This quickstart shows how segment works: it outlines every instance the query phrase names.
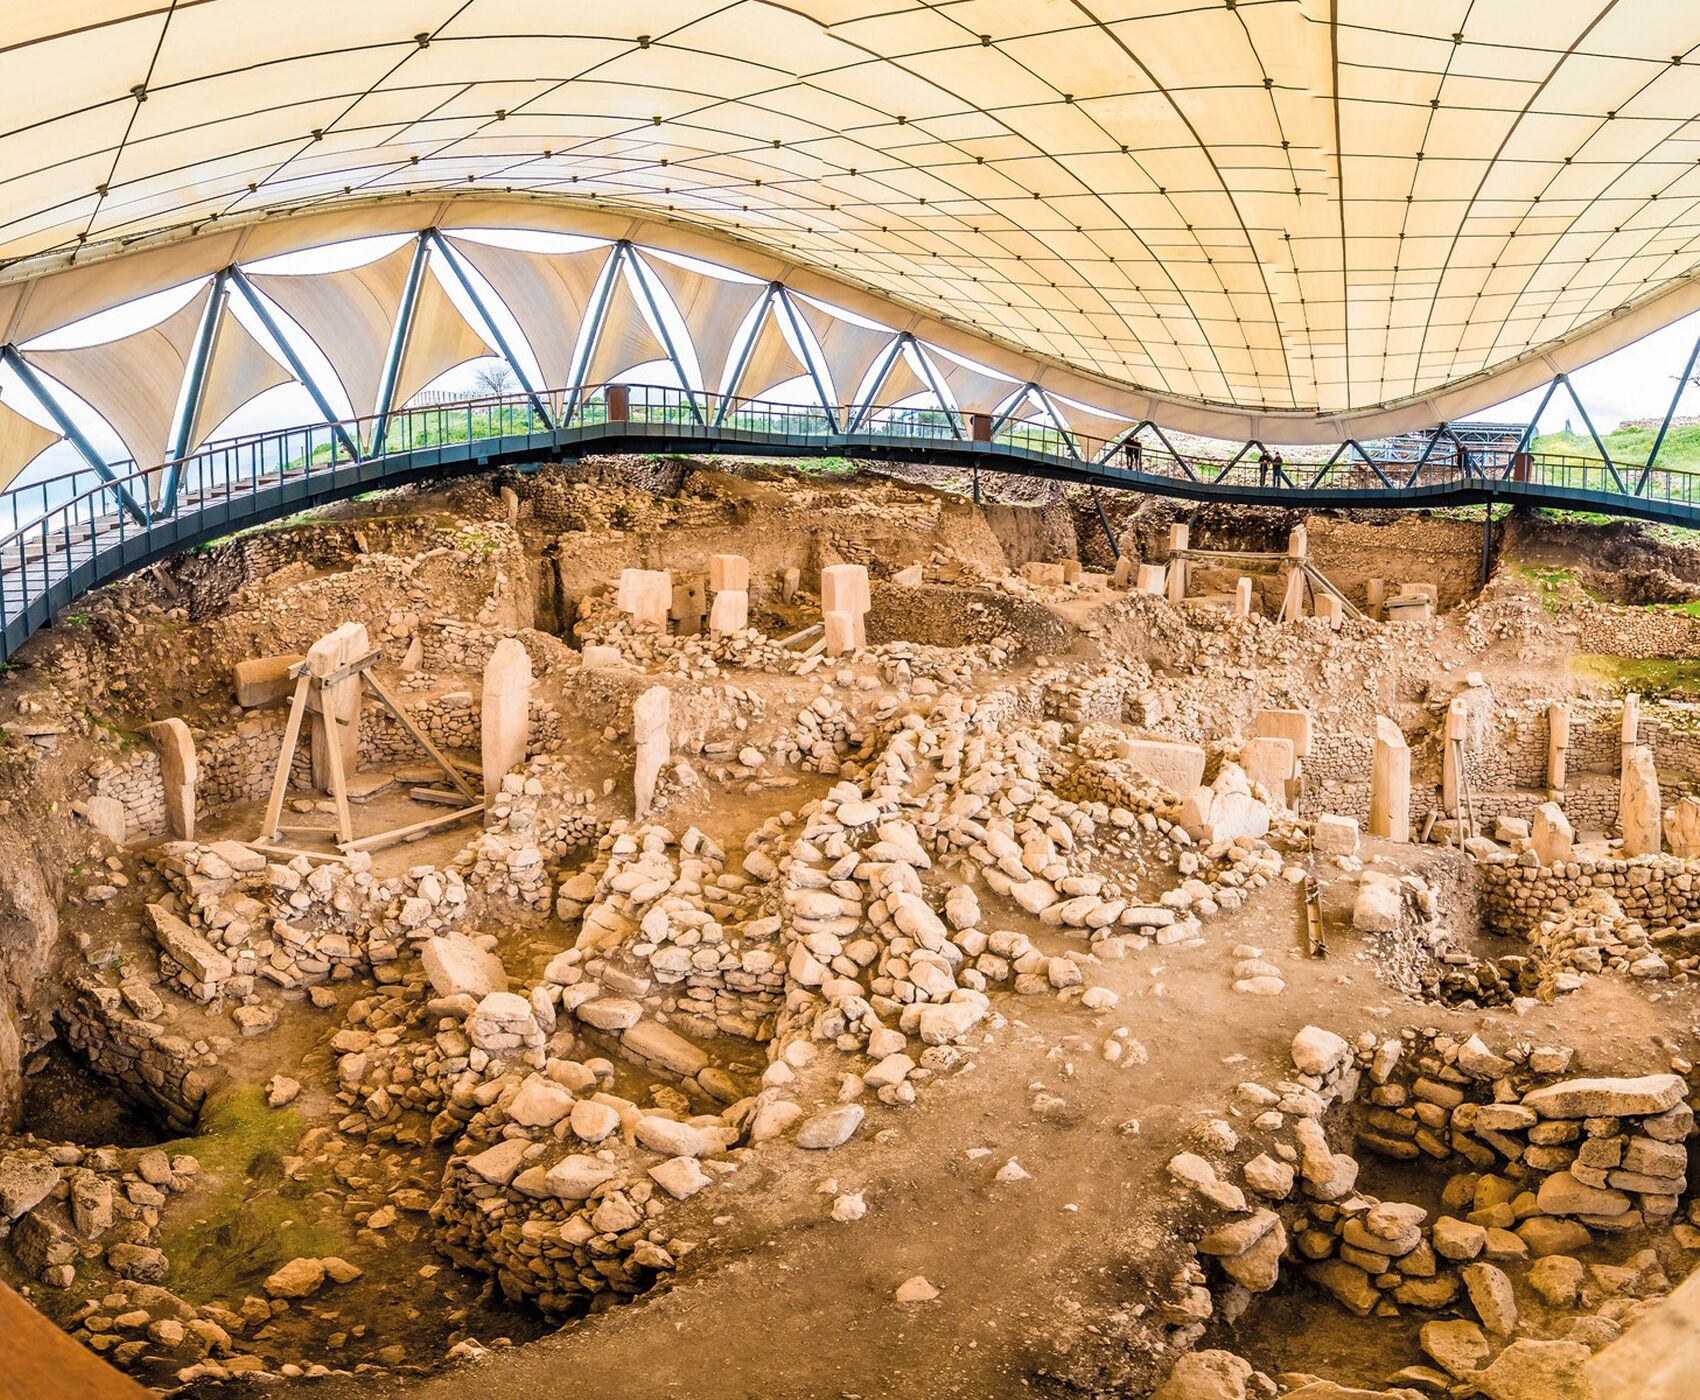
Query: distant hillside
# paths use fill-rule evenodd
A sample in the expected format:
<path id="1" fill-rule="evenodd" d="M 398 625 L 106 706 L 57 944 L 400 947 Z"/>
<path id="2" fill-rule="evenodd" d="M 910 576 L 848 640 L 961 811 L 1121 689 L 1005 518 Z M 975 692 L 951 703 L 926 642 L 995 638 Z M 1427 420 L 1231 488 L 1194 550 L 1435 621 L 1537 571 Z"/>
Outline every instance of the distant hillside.
<path id="1" fill-rule="evenodd" d="M 1700 472 L 1700 424 L 1684 424 L 1670 428 L 1661 447 L 1657 467 Z M 1639 466 L 1645 462 L 1656 435 L 1656 428 L 1642 426 L 1625 426 L 1602 436 L 1609 455 L 1617 463 Z M 1600 455 L 1591 438 L 1583 432 L 1545 434 L 1534 439 L 1533 451 L 1597 459 Z"/>

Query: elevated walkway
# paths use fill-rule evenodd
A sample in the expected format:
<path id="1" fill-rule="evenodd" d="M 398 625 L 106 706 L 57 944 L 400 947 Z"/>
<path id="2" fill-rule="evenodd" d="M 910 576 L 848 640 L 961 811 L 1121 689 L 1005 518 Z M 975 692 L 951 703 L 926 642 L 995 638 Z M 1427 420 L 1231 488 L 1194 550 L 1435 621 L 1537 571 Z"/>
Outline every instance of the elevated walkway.
<path id="1" fill-rule="evenodd" d="M 1137 450 L 1027 423 L 997 424 L 979 415 L 964 423 L 940 411 L 885 408 L 862 413 L 849 431 L 823 409 L 628 386 L 597 386 L 546 394 L 547 418 L 528 394 L 401 410 L 381 424 L 354 419 L 215 443 L 181 461 L 145 471 L 127 463 L 15 487 L 0 499 L 0 662 L 88 590 L 197 545 L 364 492 L 499 466 L 527 467 L 597 453 L 729 455 L 931 463 L 974 474 L 986 470 L 1203 502 L 1310 508 L 1418 509 L 1510 501 L 1700 527 L 1700 475 L 1571 457 L 1469 450 L 1447 443 L 1419 461 L 1377 459 L 1351 443 L 1324 464 L 1260 465 L 1249 445 L 1231 460 L 1208 459 L 1142 443 Z"/>

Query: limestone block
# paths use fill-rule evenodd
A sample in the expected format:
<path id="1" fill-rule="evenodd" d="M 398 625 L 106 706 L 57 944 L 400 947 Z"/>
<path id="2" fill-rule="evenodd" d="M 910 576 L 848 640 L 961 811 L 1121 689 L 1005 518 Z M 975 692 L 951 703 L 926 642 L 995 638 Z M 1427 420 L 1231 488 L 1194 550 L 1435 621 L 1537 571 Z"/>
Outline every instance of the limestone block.
<path id="1" fill-rule="evenodd" d="M 1280 805 L 1285 806 L 1287 784 L 1296 771 L 1296 759 L 1292 740 L 1279 737 L 1257 737 L 1247 741 L 1240 754 L 1240 763 L 1249 781 L 1255 785 L 1260 783 Z"/>
<path id="2" fill-rule="evenodd" d="M 785 602 L 793 602 L 800 587 L 801 577 L 800 570 L 795 567 L 788 567 L 782 573 L 782 596 Z"/>
<path id="3" fill-rule="evenodd" d="M 1546 866 L 1571 859 L 1573 853 L 1574 831 L 1562 808 L 1554 801 L 1536 806 L 1531 820 L 1530 831 L 1532 846 L 1537 859 L 1541 865 Z M 1700 803 L 1696 811 L 1700 814 Z"/>
<path id="4" fill-rule="evenodd" d="M 700 575 L 674 581 L 668 619 L 675 624 L 676 635 L 687 636 L 700 634 L 707 611 L 706 579 Z"/>
<path id="5" fill-rule="evenodd" d="M 1130 556 L 1123 554 L 1117 560 L 1111 578 L 1112 584 L 1117 587 L 1125 588 L 1129 586 L 1132 580 L 1136 562 Z"/>
<path id="6" fill-rule="evenodd" d="M 825 567 L 821 573 L 821 604 L 823 613 L 834 612 L 848 613 L 853 620 L 855 646 L 866 647 L 865 616 L 872 602 L 866 566 L 850 564 L 839 564 Z"/>
<path id="7" fill-rule="evenodd" d="M 891 576 L 891 582 L 896 585 L 904 587 L 918 587 L 924 583 L 925 572 L 922 564 L 917 563 L 894 572 Z"/>
<path id="8" fill-rule="evenodd" d="M 1679 797 L 1675 806 L 1665 812 L 1665 834 L 1673 854 L 1684 859 L 1700 857 L 1700 800 L 1690 796 Z"/>
<path id="9" fill-rule="evenodd" d="M 1252 579 L 1242 576 L 1236 581 L 1232 614 L 1235 618 L 1245 618 L 1251 614 L 1253 591 Z"/>
<path id="10" fill-rule="evenodd" d="M 1305 592 L 1306 576 L 1301 568 L 1293 568 L 1287 576 L 1280 618 L 1284 621 L 1295 621 L 1305 616 Z"/>
<path id="11" fill-rule="evenodd" d="M 1463 776 L 1463 761 L 1461 747 L 1468 735 L 1470 718 L 1467 701 L 1460 695 L 1451 701 L 1443 723 L 1442 770 L 1442 805 L 1446 815 L 1454 817 L 1458 815 Z"/>
<path id="12" fill-rule="evenodd" d="M 633 725 L 635 752 L 634 788 L 636 818 L 643 821 L 651 809 L 660 772 L 670 756 L 670 691 L 664 686 L 653 686 L 639 696 L 633 706 Z"/>
<path id="13" fill-rule="evenodd" d="M 1369 829 L 1370 835 L 1397 842 L 1408 842 L 1410 838 L 1409 812 L 1410 794 L 1410 750 L 1402 732 L 1393 720 L 1378 716 L 1372 759 Z"/>
<path id="14" fill-rule="evenodd" d="M 1618 819 L 1623 838 L 1623 851 L 1626 856 L 1658 854 L 1662 847 L 1662 812 L 1658 779 L 1651 748 L 1636 745 L 1627 752 L 1620 784 Z"/>
<path id="15" fill-rule="evenodd" d="M 711 592 L 717 594 L 723 591 L 748 591 L 750 576 L 750 563 L 746 557 L 735 554 L 713 554 L 709 559 L 708 586 Z"/>
<path id="16" fill-rule="evenodd" d="M 524 645 L 514 638 L 502 638 L 495 647 L 483 673 L 481 728 L 481 757 L 485 794 L 492 796 L 500 791 L 504 775 L 525 761 L 529 732 L 529 713 L 533 678 L 530 657 Z"/>
<path id="17" fill-rule="evenodd" d="M 243 708 L 256 708 L 278 703 L 291 697 L 296 682 L 288 673 L 305 658 L 298 652 L 249 659 L 238 662 L 234 669 L 236 703 Z"/>
<path id="18" fill-rule="evenodd" d="M 588 669 L 617 666 L 623 663 L 623 656 L 617 647 L 597 644 L 592 644 L 584 647 L 581 657 L 581 669 Z"/>
<path id="19" fill-rule="evenodd" d="M 1184 522 L 1174 522 L 1169 526 L 1169 542 L 1170 560 L 1167 579 L 1167 596 L 1170 602 L 1177 603 L 1185 599 L 1188 583 L 1188 561 L 1178 556 L 1190 547 L 1190 526 Z"/>
<path id="20" fill-rule="evenodd" d="M 1308 553 L 1308 529 L 1303 525 L 1297 525 L 1290 530 L 1287 553 L 1289 558 L 1297 560 L 1302 560 L 1306 558 Z"/>
<path id="21" fill-rule="evenodd" d="M 198 761 L 192 734 L 183 720 L 174 717 L 149 724 L 145 729 L 159 750 L 168 828 L 173 836 L 185 840 L 194 840 L 196 813 L 196 784 L 198 780 Z"/>
<path id="22" fill-rule="evenodd" d="M 1434 607 L 1438 607 L 1439 599 L 1438 586 L 1432 582 L 1416 581 L 1401 584 L 1398 598 L 1421 598 L 1426 600 Z"/>
<path id="23" fill-rule="evenodd" d="M 823 631 L 825 643 L 825 654 L 830 657 L 843 655 L 855 649 L 855 619 L 850 613 L 836 610 L 826 612 L 823 616 Z"/>
<path id="24" fill-rule="evenodd" d="M 511 487 L 503 486 L 499 492 L 499 497 L 502 503 L 507 524 L 511 528 L 516 527 L 520 518 L 521 504 L 519 496 Z"/>
<path id="25" fill-rule="evenodd" d="M 665 632 L 672 603 L 672 579 L 669 571 L 628 568 L 621 571 L 616 594 L 616 607 L 632 616 L 636 624 L 653 626 Z"/>
<path id="26" fill-rule="evenodd" d="M 1317 597 L 1315 607 L 1315 616 L 1326 623 L 1333 630 L 1338 630 L 1344 621 L 1344 609 L 1339 599 L 1328 593 L 1320 593 Z"/>
<path id="27" fill-rule="evenodd" d="M 1424 596 L 1403 596 L 1386 600 L 1383 609 L 1385 620 L 1390 623 L 1395 622 L 1413 621 L 1424 622 L 1432 620 L 1434 613 L 1434 605 Z"/>
<path id="28" fill-rule="evenodd" d="M 1295 759 L 1301 761 L 1310 756 L 1313 730 L 1311 715 L 1308 711 L 1293 709 L 1265 709 L 1257 712 L 1254 721 L 1254 733 L 1260 737 L 1284 738 L 1291 742 Z"/>
<path id="29" fill-rule="evenodd" d="M 1620 730 L 1620 743 L 1627 758 L 1627 751 L 1638 744 L 1640 709 L 1638 693 L 1629 693 L 1624 696 Z"/>
<path id="30" fill-rule="evenodd" d="M 1154 564 L 1140 564 L 1137 569 L 1135 588 L 1139 592 L 1156 595 L 1161 595 L 1165 592 L 1167 571 L 1165 566 Z"/>
<path id="31" fill-rule="evenodd" d="M 111 796 L 96 795 L 89 798 L 84 805 L 85 817 L 91 829 L 121 845 L 126 837 L 126 813 L 122 802 Z"/>
<path id="32" fill-rule="evenodd" d="M 1083 575 L 1083 566 L 1078 559 L 1067 559 L 1061 562 L 1063 573 L 1063 583 L 1070 585 L 1079 583 Z"/>
<path id="33" fill-rule="evenodd" d="M 709 616 L 709 630 L 712 635 L 724 635 L 741 630 L 748 626 L 748 591 L 729 589 L 715 593 Z"/>
<path id="34" fill-rule="evenodd" d="M 1547 715 L 1549 728 L 1548 747 L 1547 780 L 1548 791 L 1556 794 L 1564 792 L 1566 783 L 1567 755 L 1569 743 L 1569 710 L 1562 702 L 1548 706 Z"/>
<path id="35" fill-rule="evenodd" d="M 467 995 L 480 999 L 492 992 L 505 992 L 508 988 L 508 977 L 500 958 L 457 930 L 428 939 L 421 955 L 422 966 L 434 993 L 440 997 Z"/>
<path id="36" fill-rule="evenodd" d="M 1059 586 L 1065 582 L 1064 565 L 1057 563 L 1032 561 L 1022 565 L 1022 574 L 1029 584 Z"/>
<path id="37" fill-rule="evenodd" d="M 1194 839 L 1207 844 L 1266 835 L 1270 824 L 1270 812 L 1267 806 L 1252 795 L 1245 773 L 1236 764 L 1224 763 L 1213 786 L 1194 788 L 1183 804 L 1180 822 Z"/>
<path id="38" fill-rule="evenodd" d="M 311 729 L 312 772 L 314 785 L 322 790 L 330 789 L 329 744 L 333 731 L 339 742 L 344 776 L 356 771 L 359 757 L 361 704 L 365 682 L 357 673 L 319 686 L 313 707 Z M 308 672 L 321 680 L 336 673 L 373 651 L 364 624 L 349 621 L 313 644 L 305 659 Z"/>
<path id="39" fill-rule="evenodd" d="M 1353 817 L 1331 814 L 1322 814 L 1317 817 L 1313 834 L 1313 846 L 1317 853 L 1333 856 L 1355 855 L 1359 845 L 1359 828 L 1357 820 Z"/>
<path id="40" fill-rule="evenodd" d="M 1184 743 L 1144 739 L 1129 739 L 1121 745 L 1119 756 L 1132 770 L 1174 793 L 1189 794 L 1201 786 L 1206 754 L 1201 746 Z"/>
<path id="41" fill-rule="evenodd" d="M 1380 620 L 1386 597 L 1386 589 L 1385 580 L 1381 578 L 1371 578 L 1366 581 L 1366 610 L 1372 618 Z"/>

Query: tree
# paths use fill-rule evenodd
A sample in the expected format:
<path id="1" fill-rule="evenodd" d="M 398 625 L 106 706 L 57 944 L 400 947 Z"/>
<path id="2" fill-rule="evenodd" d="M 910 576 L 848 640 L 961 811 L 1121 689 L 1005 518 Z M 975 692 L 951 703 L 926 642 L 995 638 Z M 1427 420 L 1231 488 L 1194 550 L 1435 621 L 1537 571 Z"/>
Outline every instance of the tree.
<path id="1" fill-rule="evenodd" d="M 477 366 L 472 377 L 476 397 L 500 397 L 513 391 L 516 387 L 515 378 L 509 366 L 502 360 L 487 360 Z"/>

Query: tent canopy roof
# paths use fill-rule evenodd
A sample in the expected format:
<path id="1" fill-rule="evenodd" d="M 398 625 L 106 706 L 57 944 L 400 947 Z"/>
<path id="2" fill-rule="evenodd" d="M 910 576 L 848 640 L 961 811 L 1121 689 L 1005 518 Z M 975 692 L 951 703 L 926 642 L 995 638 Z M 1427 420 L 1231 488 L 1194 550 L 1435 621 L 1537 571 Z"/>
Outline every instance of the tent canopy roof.
<path id="1" fill-rule="evenodd" d="M 1674 1 L 1551 0 L 1540 7 L 1344 0 L 1262 4 L 984 0 L 954 7 L 905 0 L 636 0 L 613 8 L 522 0 L 297 0 L 282 8 L 263 0 L 69 0 L 0 13 L 1 262 L 27 275 L 165 231 L 228 245 L 249 215 L 314 209 L 365 232 L 373 197 L 546 197 L 591 214 L 697 230 L 818 276 L 821 295 L 849 286 L 985 344 L 1165 402 L 1208 406 L 1217 426 L 1377 415 L 1406 404 L 1434 422 L 1465 385 L 1502 379 L 1486 404 L 1696 308 L 1700 9 Z M 42 329 L 42 307 L 0 285 L 0 321 Z"/>

